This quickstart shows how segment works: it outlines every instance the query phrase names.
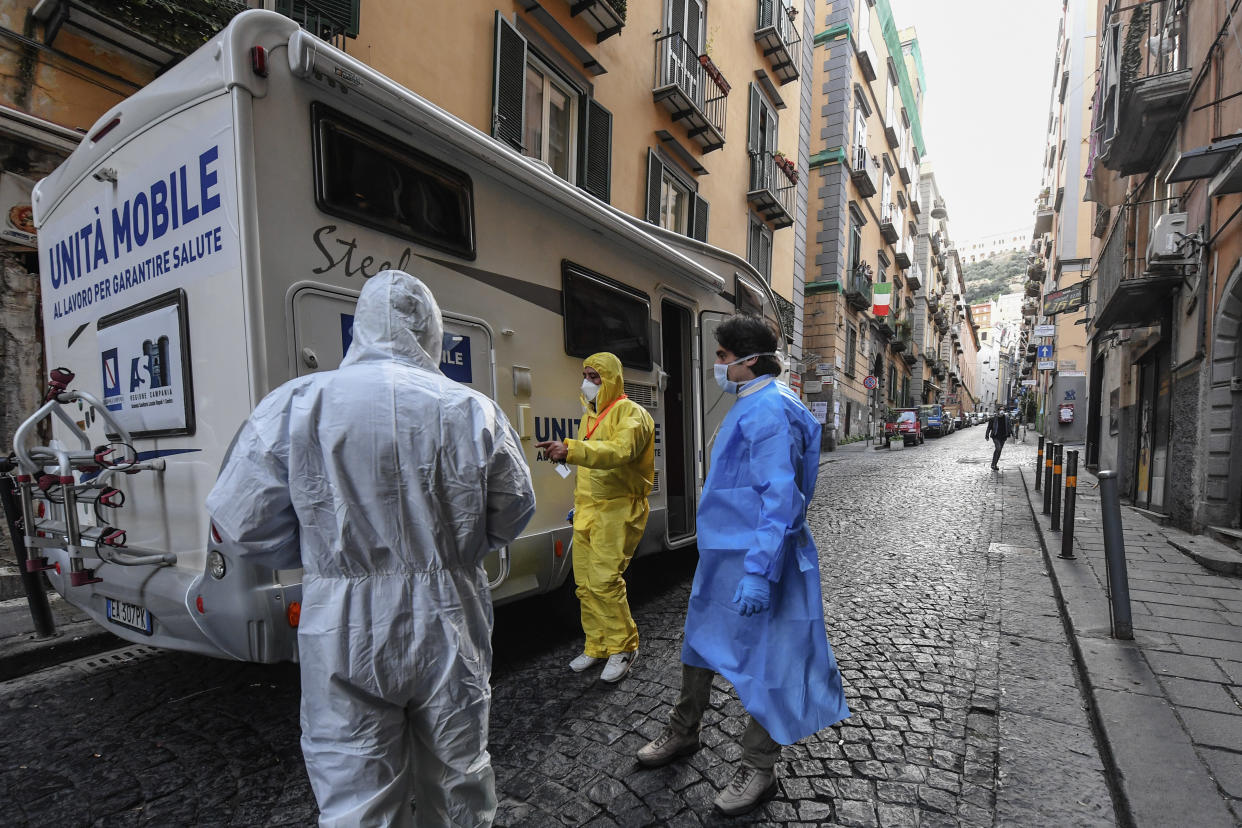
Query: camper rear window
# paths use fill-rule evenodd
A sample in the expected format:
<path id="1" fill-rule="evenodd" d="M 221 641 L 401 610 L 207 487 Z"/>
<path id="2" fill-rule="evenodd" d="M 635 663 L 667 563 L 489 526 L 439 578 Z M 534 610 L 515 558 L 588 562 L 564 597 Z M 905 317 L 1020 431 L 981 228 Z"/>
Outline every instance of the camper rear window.
<path id="1" fill-rule="evenodd" d="M 469 176 L 390 138 L 354 123 L 327 108 L 315 104 L 311 112 L 315 126 L 316 198 L 319 208 L 329 214 L 354 221 L 409 240 L 470 259 L 475 258 L 472 188 Z"/>
<path id="2" fill-rule="evenodd" d="M 566 353 L 576 357 L 586 357 L 598 352 L 611 352 L 627 367 L 639 370 L 650 370 L 652 366 L 650 342 L 650 303 L 648 297 L 635 291 L 611 284 L 603 277 L 565 261 L 563 265 L 563 308 Z"/>

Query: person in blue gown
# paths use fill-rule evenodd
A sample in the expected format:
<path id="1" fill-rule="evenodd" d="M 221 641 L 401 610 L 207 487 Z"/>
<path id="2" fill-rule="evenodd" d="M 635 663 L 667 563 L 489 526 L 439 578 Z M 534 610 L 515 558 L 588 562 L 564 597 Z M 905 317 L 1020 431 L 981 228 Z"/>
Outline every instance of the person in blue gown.
<path id="1" fill-rule="evenodd" d="M 777 788 L 775 765 L 782 744 L 792 744 L 849 716 L 840 674 L 826 635 L 817 549 L 806 524 L 806 510 L 814 492 L 818 468 L 821 427 L 792 390 L 776 381 L 782 369 L 776 355 L 777 337 L 762 319 L 739 314 L 718 326 L 715 376 L 722 388 L 738 398 L 722 423 L 711 447 L 711 463 L 699 505 L 697 522 L 700 560 L 695 574 L 684 631 L 682 689 L 663 734 L 638 751 L 639 764 L 655 768 L 698 750 L 701 717 L 708 704 L 714 673 L 731 681 L 749 718 L 741 739 L 742 759 L 731 781 L 714 803 L 727 816 L 745 813 L 772 796 Z"/>

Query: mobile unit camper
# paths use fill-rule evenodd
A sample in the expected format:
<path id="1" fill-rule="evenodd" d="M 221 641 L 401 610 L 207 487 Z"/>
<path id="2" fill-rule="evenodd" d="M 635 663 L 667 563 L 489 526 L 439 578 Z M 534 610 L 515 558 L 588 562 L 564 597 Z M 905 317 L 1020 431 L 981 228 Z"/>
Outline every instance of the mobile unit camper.
<path id="1" fill-rule="evenodd" d="M 102 117 L 75 153 L 35 189 L 48 364 L 67 368 L 17 437 L 30 568 L 42 568 L 66 599 L 129 640 L 237 659 L 271 661 L 295 658 L 301 571 L 274 571 L 243 563 L 213 531 L 203 505 L 234 433 L 264 394 L 292 377 L 337 367 L 349 345 L 353 309 L 362 281 L 390 266 L 416 274 L 433 290 L 445 314 L 444 374 L 496 398 L 521 436 L 534 476 L 539 509 L 522 537 L 487 562 L 497 602 L 554 590 L 569 576 L 573 479 L 563 480 L 533 443 L 575 435 L 581 413 L 577 393 L 581 357 L 606 349 L 626 366 L 626 393 L 651 411 L 657 423 L 657 476 L 642 554 L 694 542 L 696 500 L 707 466 L 704 436 L 712 434 L 730 404 L 711 379 L 714 325 L 739 308 L 761 314 L 780 329 L 772 293 L 755 271 L 734 255 L 638 221 L 601 202 L 274 13 L 249 10 L 187 59 Z M 36 447 L 36 424 L 53 415 L 52 442 Z"/>

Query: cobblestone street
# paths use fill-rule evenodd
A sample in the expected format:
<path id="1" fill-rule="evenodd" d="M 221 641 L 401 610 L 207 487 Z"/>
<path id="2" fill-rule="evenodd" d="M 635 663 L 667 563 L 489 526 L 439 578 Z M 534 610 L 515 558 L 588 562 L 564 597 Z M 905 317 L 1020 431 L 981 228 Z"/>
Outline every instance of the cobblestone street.
<path id="1" fill-rule="evenodd" d="M 826 455 L 810 520 L 820 551 L 828 627 L 853 714 L 846 722 L 782 751 L 778 797 L 747 816 L 730 821 L 712 812 L 711 801 L 727 782 L 739 756 L 743 713 L 728 684 L 717 679 L 699 753 L 662 769 L 639 770 L 633 752 L 662 728 L 677 692 L 682 622 L 695 558 L 685 551 L 639 562 L 631 569 L 631 603 L 644 642 L 632 674 L 615 687 L 569 671 L 566 664 L 581 648 L 573 615 L 553 599 L 498 609 L 491 742 L 501 802 L 497 825 L 660 825 L 745 824 L 882 826 L 1115 824 L 1113 808 L 1018 472 L 1034 466 L 1034 440 L 1007 447 L 1000 474 L 990 471 L 991 446 L 977 427 L 903 451 L 843 451 Z M 305 825 L 316 813 L 298 747 L 296 667 L 239 665 L 131 647 L 120 653 L 76 662 L 0 685 L 6 747 L 0 824 Z"/>

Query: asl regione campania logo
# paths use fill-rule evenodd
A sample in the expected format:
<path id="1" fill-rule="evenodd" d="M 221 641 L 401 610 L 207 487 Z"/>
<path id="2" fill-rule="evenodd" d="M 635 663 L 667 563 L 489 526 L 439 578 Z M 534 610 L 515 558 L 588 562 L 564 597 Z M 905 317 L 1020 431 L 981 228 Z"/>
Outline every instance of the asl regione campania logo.
<path id="1" fill-rule="evenodd" d="M 102 352 L 102 372 L 104 404 L 109 411 L 118 411 L 122 409 L 121 393 L 120 388 L 118 348 L 112 348 Z"/>
<path id="2" fill-rule="evenodd" d="M 123 392 L 120 365 L 119 348 L 113 347 L 101 352 L 102 383 L 105 407 L 111 411 L 122 411 L 125 407 L 126 397 L 130 397 L 130 401 L 136 408 L 165 403 L 162 398 L 171 392 L 164 391 L 158 403 L 153 400 L 135 404 L 133 395 L 137 392 L 156 391 L 169 388 L 171 384 L 169 373 L 169 336 L 159 336 L 143 341 L 140 346 L 140 354 L 129 356 L 127 387 Z"/>

